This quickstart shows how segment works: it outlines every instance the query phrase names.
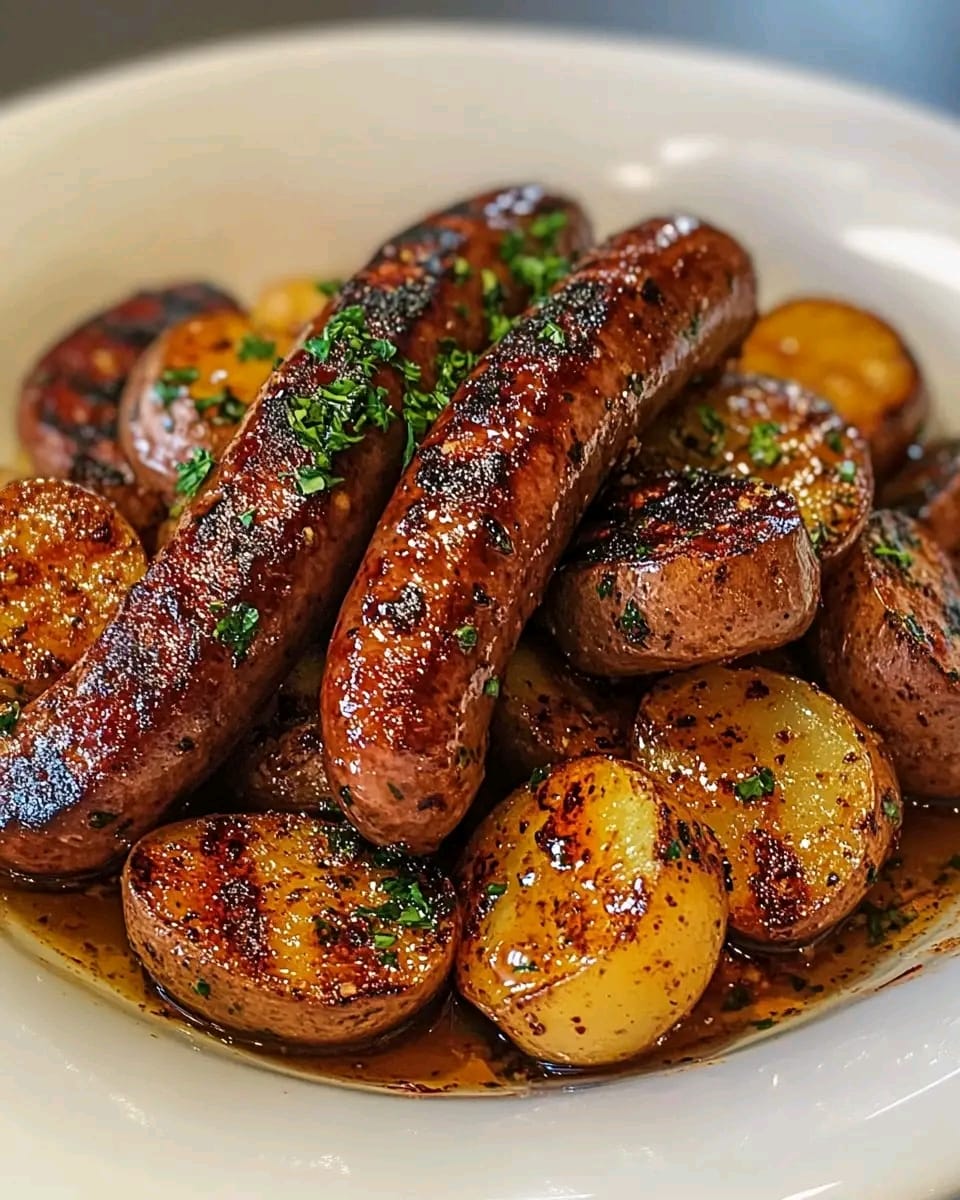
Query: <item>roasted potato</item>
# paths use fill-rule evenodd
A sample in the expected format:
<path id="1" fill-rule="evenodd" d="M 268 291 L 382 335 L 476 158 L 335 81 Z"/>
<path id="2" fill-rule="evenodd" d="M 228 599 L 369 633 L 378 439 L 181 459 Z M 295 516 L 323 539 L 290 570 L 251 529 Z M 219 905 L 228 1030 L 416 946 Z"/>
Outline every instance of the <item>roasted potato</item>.
<path id="1" fill-rule="evenodd" d="M 859 433 L 840 418 L 827 402 L 793 383 L 757 376 L 726 375 L 717 383 L 708 383 L 687 392 L 679 405 L 668 410 L 645 436 L 639 453 L 621 483 L 615 483 L 606 500 L 613 507 L 622 502 L 637 471 L 696 467 L 758 479 L 793 494 L 826 573 L 843 559 L 862 529 L 872 504 L 873 480 L 868 449 Z"/>
<path id="2" fill-rule="evenodd" d="M 885 738 L 904 789 L 922 796 L 956 798 L 960 793 L 960 586 L 947 556 L 916 521 L 904 514 L 881 510 L 873 514 L 844 572 L 824 589 L 822 614 L 817 623 L 816 638 L 821 668 L 829 690 L 856 715 L 876 728 Z"/>
<path id="3" fill-rule="evenodd" d="M 223 769 L 222 780 L 242 810 L 264 811 L 273 810 L 335 814 L 341 811 L 332 791 L 322 758 L 322 744 L 317 712 L 317 701 L 324 662 L 323 654 L 314 649 L 304 654 L 280 689 L 275 703 L 267 717 L 256 725 Z"/>
<path id="4" fill-rule="evenodd" d="M 960 439 L 945 439 L 925 445 L 911 447 L 907 461 L 901 469 L 881 490 L 879 500 L 882 507 L 900 510 L 917 519 L 941 547 L 951 555 L 960 550 Z"/>
<path id="5" fill-rule="evenodd" d="M 169 505 L 176 499 L 180 474 L 177 468 L 199 450 L 218 458 L 276 362 L 287 349 L 290 340 L 277 334 L 263 335 L 240 311 L 222 310 L 184 321 L 163 333 L 139 360 L 129 377 L 120 402 L 119 419 L 120 444 L 142 485 L 160 494 Z"/>
<path id="6" fill-rule="evenodd" d="M 131 526 L 107 500 L 68 481 L 32 479 L 9 483 L 0 490 L 0 674 L 6 695 L 24 701 L 34 698 L 79 659 L 118 609 L 129 589 L 143 574 L 147 565 L 143 548 Z"/>
<path id="7" fill-rule="evenodd" d="M 716 967 L 724 937 L 727 909 L 722 861 L 714 836 L 637 768 L 618 759 L 594 756 L 560 764 L 538 785 L 518 789 L 484 820 L 469 843 L 458 878 L 464 914 L 464 936 L 456 959 L 459 991 L 528 1054 L 555 1063 L 589 1067 L 615 1063 L 638 1055 L 695 1006 Z"/>
<path id="8" fill-rule="evenodd" d="M 431 1000 L 444 984 L 452 964 L 460 925 L 452 884 L 431 864 L 367 846 L 349 825 L 291 813 L 206 817 L 174 824 L 146 836 L 133 848 L 122 875 L 123 908 L 130 943 L 150 975 L 173 1001 L 215 1025 L 245 1034 L 304 1045 L 327 1046 L 362 1042 L 395 1027 Z"/>
<path id="9" fill-rule="evenodd" d="M 564 759 L 599 753 L 626 756 L 637 699 L 635 691 L 603 681 L 585 678 L 571 670 L 547 639 L 527 629 L 498 684 L 498 699 L 492 720 L 489 759 L 492 772 L 509 787 L 528 779 L 533 771 Z"/>
<path id="10" fill-rule="evenodd" d="M 273 282 L 262 290 L 249 317 L 254 327 L 281 339 L 291 340 L 297 337 L 305 325 L 322 311 L 339 290 L 339 280 L 326 281 L 303 277 L 294 277 Z"/>
<path id="11" fill-rule="evenodd" d="M 739 938 L 759 947 L 800 945 L 814 940 L 856 909 L 894 845 L 901 821 L 902 805 L 896 777 L 878 738 L 835 700 L 809 683 L 760 668 L 738 669 L 713 666 L 672 676 L 656 683 L 642 701 L 636 722 L 634 756 L 640 765 L 676 793 L 689 810 L 714 831 L 731 867 L 730 928 Z"/>
<path id="12" fill-rule="evenodd" d="M 927 418 L 930 402 L 914 357 L 896 331 L 872 313 L 832 299 L 804 298 L 786 302 L 760 318 L 743 346 L 740 369 L 796 381 L 828 400 L 845 420 L 857 427 L 868 441 L 877 478 L 882 479 L 899 465 Z"/>
<path id="13" fill-rule="evenodd" d="M 623 512 L 582 525 L 567 559 L 553 577 L 545 608 L 548 626 L 570 661 L 582 671 L 613 676 L 643 674 L 729 659 L 781 646 L 802 635 L 814 619 L 820 591 L 820 566 L 793 496 L 760 482 L 699 471 L 659 471 L 639 476 Z"/>
<path id="14" fill-rule="evenodd" d="M 43 354 L 24 381 L 18 412 L 18 433 L 36 474 L 69 479 L 109 498 L 142 535 L 150 537 L 165 515 L 165 507 L 156 493 L 140 485 L 117 442 L 118 402 L 128 376 L 147 346 L 168 326 L 202 312 L 233 307 L 233 299 L 218 289 L 203 283 L 190 283 L 134 293 L 75 328 Z"/>

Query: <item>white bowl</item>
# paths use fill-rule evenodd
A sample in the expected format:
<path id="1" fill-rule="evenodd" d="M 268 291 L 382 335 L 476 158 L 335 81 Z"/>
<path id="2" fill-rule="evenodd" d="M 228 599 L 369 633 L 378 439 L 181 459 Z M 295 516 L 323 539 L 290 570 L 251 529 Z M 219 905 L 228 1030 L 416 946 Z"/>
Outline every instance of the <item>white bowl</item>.
<path id="1" fill-rule="evenodd" d="M 0 388 L 8 421 L 17 382 L 35 352 L 64 326 L 136 284 L 205 275 L 247 292 L 277 273 L 347 271 L 388 232 L 449 199 L 491 183 L 536 178 L 581 194 L 604 231 L 675 205 L 701 213 L 740 236 L 756 254 L 767 301 L 791 290 L 833 291 L 883 310 L 916 345 L 940 406 L 960 415 L 954 392 L 960 349 L 960 135 L 949 123 L 885 99 L 787 71 L 669 47 L 475 27 L 401 26 L 264 38 L 131 67 L 26 99 L 0 114 Z M 709 1064 L 582 1091 L 494 1101 L 422 1102 L 325 1088 L 250 1067 L 137 1019 L 8 940 L 0 943 L 0 1175 L 10 1196 L 323 1197 L 327 1200 L 438 1197 L 477 1200 L 689 1198 L 902 1200 L 953 1195 L 960 1182 L 960 1144 L 953 1115 L 960 1100 L 960 962 L 921 946 L 910 951 L 929 963 L 919 977 Z"/>

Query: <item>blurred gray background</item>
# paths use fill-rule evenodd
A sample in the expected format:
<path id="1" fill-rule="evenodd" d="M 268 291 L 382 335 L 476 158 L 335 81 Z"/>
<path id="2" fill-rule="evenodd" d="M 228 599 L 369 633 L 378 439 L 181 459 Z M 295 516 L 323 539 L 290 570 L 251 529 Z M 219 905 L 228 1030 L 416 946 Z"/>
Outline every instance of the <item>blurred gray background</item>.
<path id="1" fill-rule="evenodd" d="M 287 0 L 0 0 L 0 97 L 130 57 L 225 36 L 273 28 L 389 17 L 537 22 L 578 27 L 616 34 L 657 35 L 769 56 L 868 83 L 955 112 L 960 112 L 960 0 L 532 0 L 518 5 L 497 0 Z"/>

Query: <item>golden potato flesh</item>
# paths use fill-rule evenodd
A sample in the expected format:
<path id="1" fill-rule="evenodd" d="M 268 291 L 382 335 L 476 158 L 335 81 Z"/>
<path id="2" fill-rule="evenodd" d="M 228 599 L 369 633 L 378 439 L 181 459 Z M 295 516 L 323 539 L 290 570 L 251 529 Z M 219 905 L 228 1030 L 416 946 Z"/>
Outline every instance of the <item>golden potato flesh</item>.
<path id="1" fill-rule="evenodd" d="M 251 313 L 251 321 L 259 328 L 287 338 L 295 338 L 304 326 L 321 312 L 338 290 L 338 280 L 327 281 L 304 277 L 295 277 L 274 281 L 262 290 Z"/>
<path id="2" fill-rule="evenodd" d="M 898 333 L 876 315 L 846 303 L 826 298 L 800 298 L 784 303 L 760 318 L 743 347 L 740 369 L 796 381 L 828 400 L 844 418 L 860 430 L 869 443 L 876 475 L 881 479 L 900 463 L 925 421 L 930 404 L 916 361 Z"/>
<path id="3" fill-rule="evenodd" d="M 544 1061 L 585 1067 L 615 1063 L 638 1055 L 690 1011 L 704 990 L 716 966 L 724 937 L 727 907 L 721 858 L 713 834 L 656 786 L 642 770 L 622 760 L 593 756 L 562 763 L 535 786 L 518 789 L 481 824 L 466 849 L 459 882 L 466 931 L 456 960 L 459 991 L 526 1052 Z"/>
<path id="4" fill-rule="evenodd" d="M 689 809 L 714 830 L 731 867 L 730 926 L 741 938 L 760 945 L 805 943 L 814 939 L 853 911 L 892 850 L 901 823 L 901 798 L 896 778 L 878 739 L 836 701 L 809 683 L 761 668 L 714 667 L 671 676 L 655 685 L 641 703 L 635 730 L 635 758 L 646 770 L 676 790 Z"/>
<path id="5" fill-rule="evenodd" d="M 143 547 L 130 525 L 107 500 L 67 481 L 32 479 L 9 483 L 0 490 L 0 677 L 5 695 L 26 701 L 38 695 L 79 658 L 95 640 L 118 609 L 129 588 L 145 573 L 146 561 Z"/>

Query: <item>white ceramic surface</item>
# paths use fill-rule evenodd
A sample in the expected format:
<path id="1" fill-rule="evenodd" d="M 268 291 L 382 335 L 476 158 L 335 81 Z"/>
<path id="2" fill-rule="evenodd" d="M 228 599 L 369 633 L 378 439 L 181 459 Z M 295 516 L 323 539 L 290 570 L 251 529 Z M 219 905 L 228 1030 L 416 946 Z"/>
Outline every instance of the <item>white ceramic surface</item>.
<path id="1" fill-rule="evenodd" d="M 677 49 L 529 32 L 406 27 L 343 30 L 229 45 L 126 69 L 27 99 L 0 113 L 0 394 L 8 421 L 16 382 L 34 353 L 66 324 L 137 283 L 206 275 L 246 291 L 278 273 L 347 271 L 386 234 L 426 210 L 490 182 L 539 178 L 583 195 L 603 231 L 675 205 L 701 213 L 742 237 L 756 254 L 767 300 L 797 289 L 839 292 L 884 311 L 915 342 L 940 406 L 960 414 L 954 388 L 960 357 L 960 133 L 947 122 L 872 95 L 785 71 Z M 419 1101 L 334 1090 L 251 1068 L 132 1017 L 7 941 L 0 943 L 0 1179 L 4 1196 L 274 1197 L 334 1200 L 586 1200 L 697 1200 L 914 1200 L 953 1197 L 960 1188 L 960 1146 L 954 1114 L 960 1101 L 960 961 L 941 957 L 913 979 L 704 1066 L 567 1094 L 508 1100 Z"/>

